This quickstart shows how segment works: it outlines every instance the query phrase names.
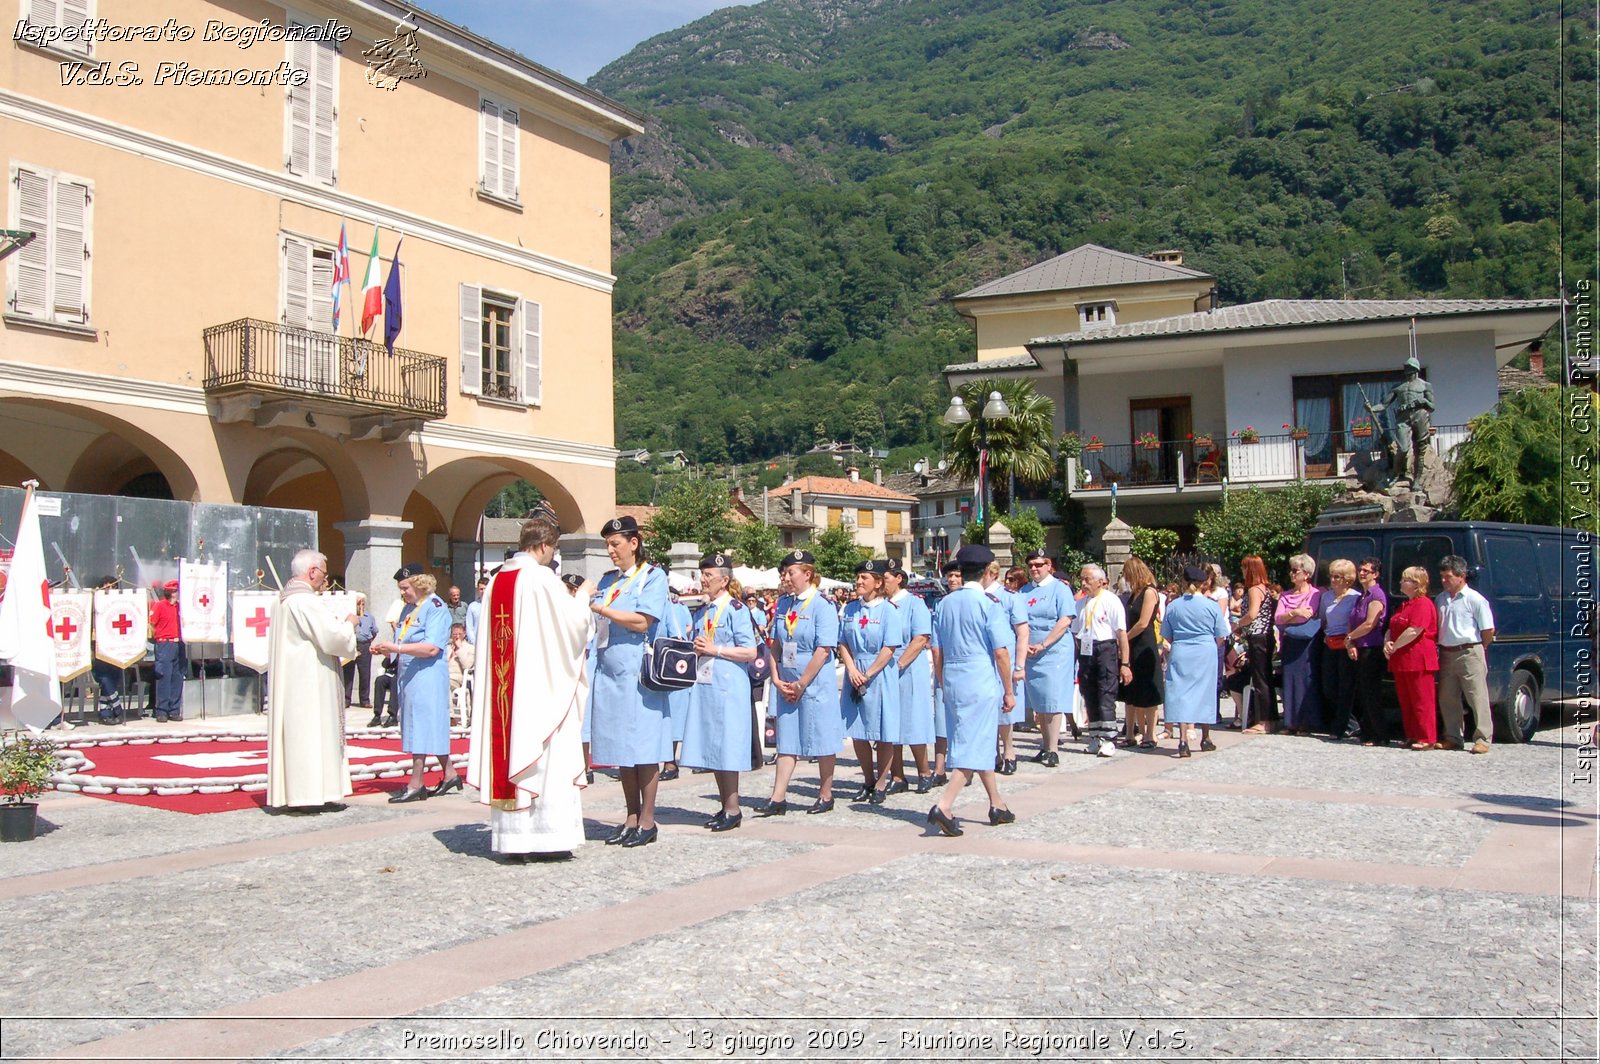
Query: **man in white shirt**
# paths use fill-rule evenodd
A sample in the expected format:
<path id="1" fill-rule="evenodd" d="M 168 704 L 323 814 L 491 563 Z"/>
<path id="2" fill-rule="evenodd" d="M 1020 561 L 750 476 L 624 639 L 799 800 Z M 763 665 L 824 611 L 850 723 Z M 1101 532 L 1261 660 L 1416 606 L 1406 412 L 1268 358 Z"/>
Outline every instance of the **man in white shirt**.
<path id="1" fill-rule="evenodd" d="M 1111 758 L 1115 752 L 1114 740 L 1117 733 L 1116 703 L 1120 685 L 1132 680 L 1125 608 L 1120 599 L 1108 589 L 1105 571 L 1099 565 L 1087 564 L 1080 571 L 1080 584 L 1086 593 L 1072 628 L 1078 643 L 1078 668 L 1079 686 L 1087 712 L 1088 754 Z"/>
<path id="2" fill-rule="evenodd" d="M 1438 639 L 1439 659 L 1438 702 L 1443 724 L 1440 746 L 1447 749 L 1461 749 L 1464 743 L 1464 702 L 1474 713 L 1474 741 L 1470 751 L 1475 754 L 1488 754 L 1491 745 L 1493 726 L 1487 687 L 1486 650 L 1495 637 L 1493 613 L 1485 597 L 1467 585 L 1467 563 L 1462 556 L 1450 555 L 1440 561 L 1440 576 L 1444 590 L 1435 598 L 1439 616 Z"/>

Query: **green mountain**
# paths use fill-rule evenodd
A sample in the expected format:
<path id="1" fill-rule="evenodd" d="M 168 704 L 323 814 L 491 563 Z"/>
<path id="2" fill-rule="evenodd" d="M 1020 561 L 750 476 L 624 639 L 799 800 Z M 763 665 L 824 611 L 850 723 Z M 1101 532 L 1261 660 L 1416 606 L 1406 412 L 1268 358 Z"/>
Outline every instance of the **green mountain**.
<path id="1" fill-rule="evenodd" d="M 808 449 L 819 437 L 890 447 L 934 441 L 945 400 L 938 366 L 972 357 L 971 329 L 948 305 L 951 294 L 1089 241 L 1133 252 L 1180 247 L 1188 265 L 1215 274 L 1225 304 L 1271 297 L 1550 296 L 1557 292 L 1562 198 L 1567 205 L 1567 278 L 1583 276 L 1586 213 L 1595 201 L 1593 24 L 1546 0 L 771 0 L 720 12 L 647 42 L 595 75 L 592 86 L 650 115 L 651 130 L 615 150 L 618 446 L 681 447 L 698 461 L 747 460 Z"/>

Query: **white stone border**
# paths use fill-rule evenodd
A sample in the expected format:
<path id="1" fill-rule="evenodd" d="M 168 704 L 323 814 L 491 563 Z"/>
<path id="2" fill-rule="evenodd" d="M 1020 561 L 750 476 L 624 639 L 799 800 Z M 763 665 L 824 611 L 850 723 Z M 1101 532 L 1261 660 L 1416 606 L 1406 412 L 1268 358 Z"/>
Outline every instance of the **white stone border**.
<path id="1" fill-rule="evenodd" d="M 64 742 L 61 754 L 62 768 L 50 776 L 50 784 L 56 791 L 94 795 L 169 796 L 239 792 L 252 793 L 267 790 L 267 773 L 217 777 L 135 777 L 103 776 L 81 771 L 91 763 L 82 750 L 98 747 L 177 745 L 185 743 L 267 741 L 266 733 L 168 731 L 144 733 L 136 737 L 117 736 Z M 409 776 L 413 758 L 407 754 L 399 760 L 367 763 L 351 767 L 351 782 Z M 355 739 L 395 738 L 398 734 L 394 729 L 360 728 L 346 731 L 346 742 Z M 469 728 L 461 727 L 450 729 L 451 740 L 470 736 Z M 467 754 L 452 755 L 451 763 L 463 769 L 469 759 Z"/>

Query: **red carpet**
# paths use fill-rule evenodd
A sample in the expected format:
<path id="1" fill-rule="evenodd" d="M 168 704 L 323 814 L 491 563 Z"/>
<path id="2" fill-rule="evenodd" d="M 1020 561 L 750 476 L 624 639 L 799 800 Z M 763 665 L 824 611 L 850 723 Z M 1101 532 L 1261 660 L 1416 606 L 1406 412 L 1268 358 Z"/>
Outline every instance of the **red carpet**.
<path id="1" fill-rule="evenodd" d="M 93 797 L 193 814 L 202 814 L 265 807 L 266 738 L 253 736 L 232 740 L 209 736 L 204 739 L 109 746 L 64 744 L 71 753 L 87 760 L 79 763 L 74 755 L 61 791 L 76 791 Z M 381 737 L 349 736 L 345 742 L 353 775 L 384 763 L 409 773 L 410 757 L 401 750 L 398 734 L 387 733 Z M 353 781 L 355 795 L 389 792 L 406 785 L 407 775 L 388 778 L 358 778 Z M 254 790 L 233 789 L 168 795 L 154 793 L 164 780 L 176 787 L 200 786 L 219 788 L 253 779 Z M 452 740 L 452 755 L 466 755 L 469 743 L 464 736 Z M 93 793 L 97 789 L 150 789 L 148 794 Z M 435 766 L 425 778 L 430 786 L 443 778 Z"/>

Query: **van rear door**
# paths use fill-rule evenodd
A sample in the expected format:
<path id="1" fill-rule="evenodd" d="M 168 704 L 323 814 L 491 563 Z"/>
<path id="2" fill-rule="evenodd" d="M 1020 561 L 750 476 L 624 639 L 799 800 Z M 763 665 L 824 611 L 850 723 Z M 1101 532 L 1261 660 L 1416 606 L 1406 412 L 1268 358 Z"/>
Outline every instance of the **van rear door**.
<path id="1" fill-rule="evenodd" d="M 1494 616 L 1497 642 L 1546 642 L 1551 632 L 1539 557 L 1531 536 L 1523 532 L 1481 531 L 1479 537 L 1481 566 L 1479 576 L 1472 585 L 1488 599 Z"/>

